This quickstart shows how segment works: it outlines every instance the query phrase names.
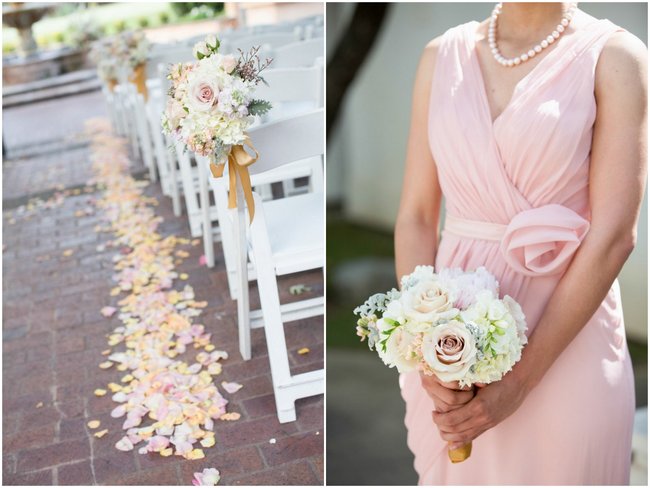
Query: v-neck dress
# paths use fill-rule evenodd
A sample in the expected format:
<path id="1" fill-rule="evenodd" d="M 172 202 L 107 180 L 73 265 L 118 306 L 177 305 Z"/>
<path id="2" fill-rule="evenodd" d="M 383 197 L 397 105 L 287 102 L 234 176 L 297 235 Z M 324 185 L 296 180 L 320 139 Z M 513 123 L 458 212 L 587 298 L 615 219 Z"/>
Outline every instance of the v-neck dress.
<path id="1" fill-rule="evenodd" d="M 435 268 L 458 267 L 471 270 L 483 265 L 498 278 L 501 293 L 514 297 L 522 306 L 532 333 L 567 266 L 589 230 L 590 210 L 588 184 L 593 127 L 597 110 L 594 94 L 595 70 L 599 54 L 610 35 L 621 28 L 606 20 L 595 20 L 559 40 L 518 85 L 507 107 L 493 123 L 476 49 L 477 21 L 470 22 L 450 29 L 442 36 L 432 82 L 429 122 L 429 142 L 446 203 L 446 222 L 436 257 Z M 417 372 L 402 374 L 399 381 L 406 406 L 405 424 L 420 484 L 438 485 L 627 484 L 629 480 L 632 428 L 635 405 L 633 375 L 626 342 L 619 284 L 615 281 L 599 308 L 513 415 L 475 439 L 470 459 L 455 465 L 448 460 L 447 448 L 431 418 L 434 404 L 422 387 Z"/>

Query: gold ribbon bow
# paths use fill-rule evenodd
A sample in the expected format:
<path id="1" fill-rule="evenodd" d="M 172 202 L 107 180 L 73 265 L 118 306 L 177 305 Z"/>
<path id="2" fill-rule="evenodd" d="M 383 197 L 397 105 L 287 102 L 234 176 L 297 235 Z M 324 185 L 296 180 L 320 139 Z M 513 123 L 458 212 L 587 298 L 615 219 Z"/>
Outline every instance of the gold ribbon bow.
<path id="1" fill-rule="evenodd" d="M 247 137 L 242 144 L 233 146 L 228 156 L 229 186 L 229 201 L 228 208 L 237 208 L 237 179 L 240 180 L 246 202 L 249 212 L 249 217 L 251 224 L 254 218 L 255 208 L 248 166 L 257 161 L 259 154 Z M 217 164 L 211 159 L 210 167 L 213 177 L 218 178 L 223 176 L 225 164 Z M 244 145 L 256 154 L 253 156 L 246 151 Z"/>

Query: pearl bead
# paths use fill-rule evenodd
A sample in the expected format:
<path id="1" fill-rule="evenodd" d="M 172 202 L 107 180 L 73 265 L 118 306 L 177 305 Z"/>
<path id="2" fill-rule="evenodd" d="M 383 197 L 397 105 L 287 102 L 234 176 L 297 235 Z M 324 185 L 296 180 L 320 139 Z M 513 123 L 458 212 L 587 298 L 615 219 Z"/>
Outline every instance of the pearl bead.
<path id="1" fill-rule="evenodd" d="M 511 59 L 507 61 L 508 66 L 511 67 L 514 65 L 514 60 Z"/>
<path id="2" fill-rule="evenodd" d="M 555 40 L 555 38 L 551 35 L 549 35 L 546 39 L 549 44 L 552 44 Z"/>
<path id="3" fill-rule="evenodd" d="M 538 45 L 535 46 L 534 50 L 536 53 L 540 53 L 542 50 L 542 46 L 538 44 Z"/>
<path id="4" fill-rule="evenodd" d="M 564 27 L 567 27 L 569 24 L 569 20 L 567 18 L 563 18 L 561 21 L 561 25 Z"/>
<path id="5" fill-rule="evenodd" d="M 518 57 L 514 59 L 514 63 L 515 65 L 519 65 L 522 61 L 523 60 L 519 57 Z"/>
<path id="6" fill-rule="evenodd" d="M 560 33 L 556 30 L 554 30 L 551 35 L 556 39 L 558 39 L 560 37 Z"/>
<path id="7" fill-rule="evenodd" d="M 565 28 L 564 26 L 560 24 L 560 25 L 557 26 L 556 29 L 557 32 L 562 33 L 564 32 Z"/>
<path id="8" fill-rule="evenodd" d="M 547 40 L 545 39 L 546 40 L 542 40 L 540 44 L 542 48 L 544 48 L 548 47 L 549 44 Z"/>
<path id="9" fill-rule="evenodd" d="M 498 49 L 495 47 L 494 46 L 491 50 L 491 52 L 494 54 L 492 55 L 497 55 L 498 53 Z"/>
<path id="10" fill-rule="evenodd" d="M 535 51 L 532 49 L 530 50 L 529 50 L 527 54 L 528 54 L 529 57 L 533 57 L 535 55 Z"/>
<path id="11" fill-rule="evenodd" d="M 522 54 L 521 56 L 521 60 L 524 62 L 528 60 L 529 58 L 528 54 Z"/>

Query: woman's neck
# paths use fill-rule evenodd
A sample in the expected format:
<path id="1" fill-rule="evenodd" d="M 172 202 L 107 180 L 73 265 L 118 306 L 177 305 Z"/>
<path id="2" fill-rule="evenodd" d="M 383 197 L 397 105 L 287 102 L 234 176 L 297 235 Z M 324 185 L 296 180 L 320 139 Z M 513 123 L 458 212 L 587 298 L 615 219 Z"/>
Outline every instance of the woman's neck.
<path id="1" fill-rule="evenodd" d="M 526 3 L 518 2 L 508 3 L 504 2 L 498 19 L 497 36 L 499 40 L 516 44 L 528 44 L 532 42 L 538 42 L 542 38 L 547 36 L 561 20 L 569 5 L 568 3 L 548 3 L 542 2 Z"/>

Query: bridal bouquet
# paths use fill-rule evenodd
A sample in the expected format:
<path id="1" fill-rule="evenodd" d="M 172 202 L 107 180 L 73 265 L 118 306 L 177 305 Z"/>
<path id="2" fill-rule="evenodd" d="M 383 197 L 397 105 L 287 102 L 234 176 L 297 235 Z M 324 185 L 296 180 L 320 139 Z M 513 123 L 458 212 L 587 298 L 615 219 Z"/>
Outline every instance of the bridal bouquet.
<path id="1" fill-rule="evenodd" d="M 375 350 L 387 366 L 396 368 L 400 373 L 418 370 L 427 375 L 436 375 L 442 383 L 456 382 L 461 387 L 490 383 L 501 379 L 521 357 L 521 350 L 527 342 L 525 317 L 519 304 L 507 295 L 500 299 L 496 278 L 483 267 L 471 272 L 465 272 L 458 268 L 446 268 L 435 274 L 433 266 L 417 266 L 412 274 L 402 277 L 400 291 L 394 289 L 385 294 L 375 294 L 353 312 L 361 317 L 357 323 L 357 333 L 362 341 L 367 339 L 370 350 Z M 469 457 L 472 448 L 470 444 L 448 453 L 452 462 L 459 462 Z"/>
<path id="2" fill-rule="evenodd" d="M 265 114 L 271 107 L 270 103 L 253 97 L 256 86 L 264 81 L 260 73 L 271 64 L 271 58 L 262 62 L 258 55 L 259 48 L 254 48 L 248 53 L 240 52 L 239 58 L 219 53 L 220 41 L 214 36 L 208 36 L 205 40 L 196 44 L 193 50 L 196 61 L 191 63 L 180 63 L 172 66 L 168 76 L 171 81 L 171 87 L 162 119 L 163 130 L 174 137 L 188 149 L 211 160 L 211 170 L 215 177 L 221 177 L 227 157 L 229 169 L 230 183 L 229 208 L 236 206 L 235 179 L 240 176 L 252 220 L 254 206 L 246 167 L 256 160 L 242 147 L 246 145 L 254 151 L 246 132 L 254 120 L 253 116 Z"/>
<path id="3" fill-rule="evenodd" d="M 109 86 L 111 91 L 120 79 L 121 75 L 128 76 L 130 81 L 136 85 L 139 92 L 147 97 L 145 68 L 149 47 L 149 43 L 142 31 L 128 32 L 99 40 L 93 43 L 90 55 L 95 62 L 100 76 Z"/>

